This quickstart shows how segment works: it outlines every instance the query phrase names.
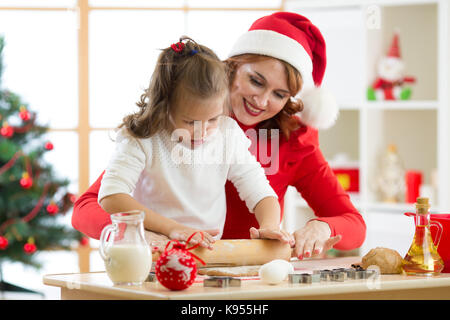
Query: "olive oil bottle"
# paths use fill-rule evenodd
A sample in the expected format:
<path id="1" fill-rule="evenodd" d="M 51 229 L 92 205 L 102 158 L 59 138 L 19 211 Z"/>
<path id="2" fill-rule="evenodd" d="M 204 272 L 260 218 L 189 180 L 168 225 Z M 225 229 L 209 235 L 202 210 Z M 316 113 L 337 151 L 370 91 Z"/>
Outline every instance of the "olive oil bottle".
<path id="1" fill-rule="evenodd" d="M 409 275 L 435 275 L 440 273 L 444 266 L 443 260 L 437 252 L 437 248 L 442 232 L 442 227 L 438 221 L 430 221 L 430 206 L 428 198 L 417 198 L 416 207 L 416 213 L 414 217 L 415 221 L 415 231 L 414 238 L 409 250 L 403 260 L 403 270 Z M 438 231 L 436 234 L 436 245 L 431 236 L 430 227 L 437 227 Z"/>

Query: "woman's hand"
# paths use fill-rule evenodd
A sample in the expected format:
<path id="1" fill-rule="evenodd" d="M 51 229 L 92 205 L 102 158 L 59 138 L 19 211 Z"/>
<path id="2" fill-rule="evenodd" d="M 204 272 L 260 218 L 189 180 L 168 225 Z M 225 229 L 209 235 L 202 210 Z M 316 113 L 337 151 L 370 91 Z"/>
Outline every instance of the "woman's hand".
<path id="1" fill-rule="evenodd" d="M 204 230 L 196 230 L 191 228 L 185 227 L 181 227 L 183 228 L 174 229 L 169 233 L 169 238 L 181 241 L 187 241 L 190 236 L 194 233 L 197 232 L 190 240 L 189 243 L 193 245 L 198 244 L 203 247 L 213 250 L 212 245 L 215 241 L 214 237 L 220 233 L 220 229 Z M 201 234 L 203 232 L 203 240 Z"/>
<path id="2" fill-rule="evenodd" d="M 270 228 L 265 228 L 257 229 L 251 226 L 250 231 L 250 235 L 251 239 L 274 239 L 279 240 L 285 243 L 289 243 L 291 247 L 295 244 L 295 241 L 293 236 L 287 232 L 283 230 Z"/>
<path id="3" fill-rule="evenodd" d="M 328 223 L 322 221 L 316 220 L 311 220 L 302 228 L 294 232 L 295 243 L 295 247 L 292 255 L 300 259 L 311 257 L 317 255 L 330 249 L 343 238 L 340 234 L 330 238 L 331 234 L 331 230 Z"/>

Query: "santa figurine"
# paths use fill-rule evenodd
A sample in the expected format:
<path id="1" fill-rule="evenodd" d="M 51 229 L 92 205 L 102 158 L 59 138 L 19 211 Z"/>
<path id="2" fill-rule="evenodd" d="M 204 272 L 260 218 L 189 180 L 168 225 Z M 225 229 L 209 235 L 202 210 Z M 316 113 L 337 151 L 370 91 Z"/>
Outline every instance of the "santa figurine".
<path id="1" fill-rule="evenodd" d="M 378 76 L 368 90 L 368 100 L 408 100 L 411 95 L 411 87 L 404 85 L 410 83 L 410 84 L 415 83 L 416 79 L 413 77 L 403 75 L 405 67 L 400 55 L 399 40 L 399 33 L 395 32 L 390 49 L 387 56 L 383 57 L 378 64 Z"/>

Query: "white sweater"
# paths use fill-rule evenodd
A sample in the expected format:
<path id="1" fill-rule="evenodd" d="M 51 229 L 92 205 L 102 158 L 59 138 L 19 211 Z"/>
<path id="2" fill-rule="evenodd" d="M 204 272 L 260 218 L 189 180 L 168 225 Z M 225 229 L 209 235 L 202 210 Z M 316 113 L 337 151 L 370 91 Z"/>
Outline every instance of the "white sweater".
<path id="1" fill-rule="evenodd" d="M 165 131 L 145 139 L 137 139 L 128 134 L 126 129 L 121 129 L 117 134 L 115 151 L 104 174 L 98 196 L 99 201 L 109 195 L 121 193 L 130 194 L 139 202 L 157 213 L 187 226 L 200 230 L 221 229 L 220 234 L 215 238 L 220 239 L 225 221 L 226 209 L 225 182 L 229 179 L 238 190 L 240 198 L 245 202 L 251 213 L 259 201 L 270 196 L 277 198 L 266 177 L 263 169 L 248 149 L 251 143 L 234 119 L 224 116 L 219 119 L 219 126 L 215 133 L 208 141 L 194 149 L 188 148 L 177 142 Z"/>

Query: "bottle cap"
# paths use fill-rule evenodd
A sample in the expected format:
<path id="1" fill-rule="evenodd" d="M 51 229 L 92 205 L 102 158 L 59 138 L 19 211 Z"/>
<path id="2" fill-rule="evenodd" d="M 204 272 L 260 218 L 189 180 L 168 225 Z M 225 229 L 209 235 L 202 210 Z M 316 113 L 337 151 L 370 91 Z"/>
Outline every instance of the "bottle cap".
<path id="1" fill-rule="evenodd" d="M 425 197 L 418 197 L 416 201 L 418 205 L 419 204 L 424 205 L 429 205 L 429 199 Z"/>
<path id="2" fill-rule="evenodd" d="M 427 213 L 429 208 L 430 208 L 429 199 L 430 198 L 422 197 L 418 197 L 416 200 L 416 204 L 415 204 L 417 211 L 417 213 L 422 214 L 423 214 Z"/>

